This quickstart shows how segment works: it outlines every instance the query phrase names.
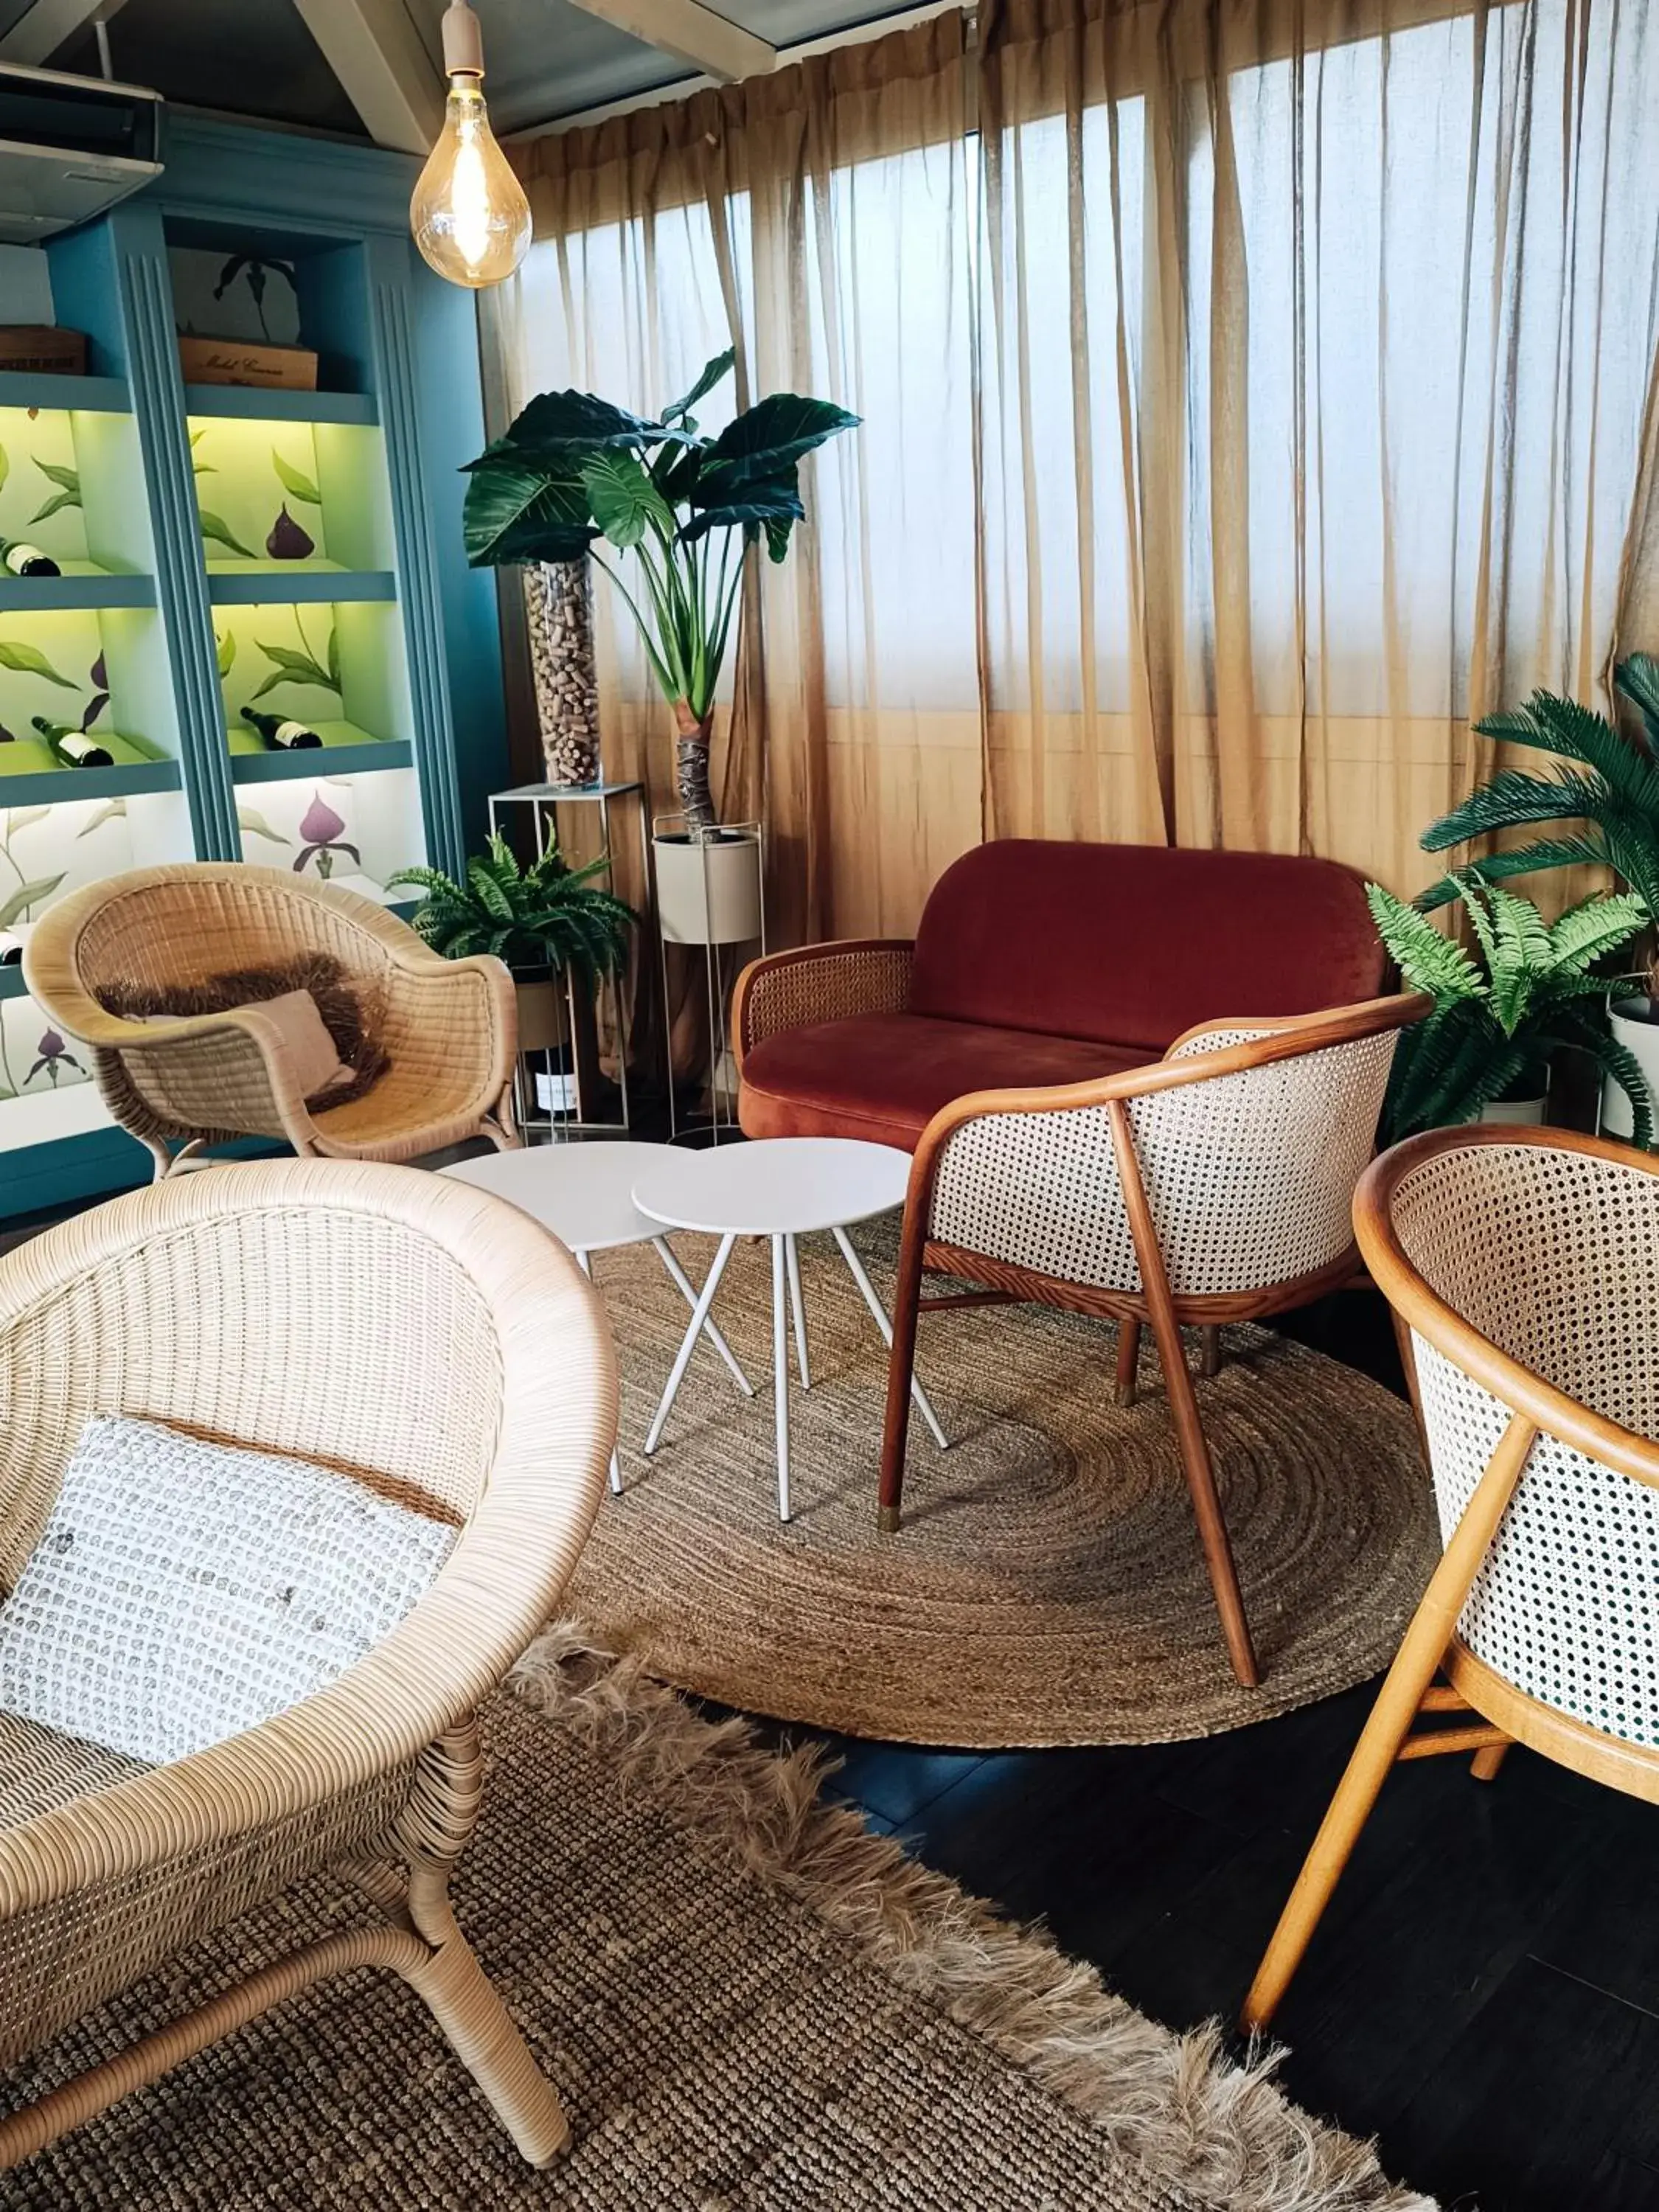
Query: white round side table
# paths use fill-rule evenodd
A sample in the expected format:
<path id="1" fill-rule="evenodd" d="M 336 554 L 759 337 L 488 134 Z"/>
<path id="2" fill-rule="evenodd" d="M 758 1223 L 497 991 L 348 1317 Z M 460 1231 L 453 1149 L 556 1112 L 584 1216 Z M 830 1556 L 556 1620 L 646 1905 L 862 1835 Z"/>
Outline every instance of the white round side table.
<path id="1" fill-rule="evenodd" d="M 715 1234 L 721 1239 L 643 1446 L 647 1455 L 655 1452 L 701 1330 L 705 1327 L 734 1243 L 740 1237 L 767 1237 L 771 1243 L 774 1353 L 779 1516 L 790 1519 L 788 1366 L 786 1286 L 793 1316 L 801 1387 L 810 1389 L 808 1345 L 796 1241 L 799 1235 L 830 1230 L 886 1345 L 892 1345 L 891 1322 L 846 1231 L 848 1224 L 895 1208 L 904 1201 L 910 1166 L 908 1156 L 890 1147 L 844 1139 L 784 1138 L 691 1152 L 658 1147 L 633 1186 L 633 1200 L 640 1212 L 667 1228 Z M 947 1439 L 924 1390 L 913 1378 L 912 1396 L 939 1447 L 947 1448 Z"/>
<path id="2" fill-rule="evenodd" d="M 645 1218 L 631 1201 L 633 1183 L 667 1152 L 667 1147 L 634 1141 L 594 1139 L 492 1152 L 443 1168 L 443 1175 L 480 1187 L 529 1214 L 566 1243 L 591 1281 L 592 1253 L 648 1242 L 689 1305 L 696 1309 L 699 1298 L 656 1220 Z M 728 1344 L 705 1312 L 701 1326 L 746 1396 L 755 1394 Z M 613 1450 L 611 1465 L 611 1490 L 621 1492 L 619 1463 Z M 690 1352 L 683 1346 L 681 1373 Z"/>

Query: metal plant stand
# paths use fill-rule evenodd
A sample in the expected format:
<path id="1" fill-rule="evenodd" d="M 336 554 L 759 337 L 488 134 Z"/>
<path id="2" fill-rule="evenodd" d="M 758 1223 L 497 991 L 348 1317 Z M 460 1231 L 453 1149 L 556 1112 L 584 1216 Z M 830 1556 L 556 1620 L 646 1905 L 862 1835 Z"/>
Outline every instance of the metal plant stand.
<path id="1" fill-rule="evenodd" d="M 626 1136 L 631 1127 L 629 1082 L 629 1026 L 625 972 L 601 981 L 590 1002 L 574 975 L 566 974 L 564 993 L 569 1041 L 569 1069 L 555 1066 L 556 1045 L 520 1055 L 514 1079 L 514 1103 L 520 1130 L 552 1139 L 592 1136 Z M 516 810 L 529 809 L 538 858 L 549 850 L 550 826 L 556 839 L 556 809 L 568 805 L 597 808 L 606 887 L 615 888 L 612 803 L 632 801 L 637 818 L 642 881 L 648 895 L 653 878 L 650 830 L 642 782 L 633 781 L 580 785 L 529 784 L 490 795 L 488 804 L 491 832 L 505 835 L 505 822 Z M 599 1080 L 598 1027 L 608 994 L 610 1030 L 615 1042 L 620 1116 L 611 1121 L 595 1118 L 593 1094 Z M 537 1094 L 535 1060 L 539 1060 L 549 1088 L 545 1111 Z"/>

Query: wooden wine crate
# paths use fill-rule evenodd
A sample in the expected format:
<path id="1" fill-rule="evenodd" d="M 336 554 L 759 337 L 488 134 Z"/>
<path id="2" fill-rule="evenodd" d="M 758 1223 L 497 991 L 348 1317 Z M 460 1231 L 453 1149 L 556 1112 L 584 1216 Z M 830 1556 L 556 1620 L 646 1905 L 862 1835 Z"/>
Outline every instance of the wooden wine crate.
<path id="1" fill-rule="evenodd" d="M 85 333 L 52 326 L 21 325 L 0 325 L 0 370 L 81 375 L 87 374 L 88 341 Z"/>
<path id="2" fill-rule="evenodd" d="M 179 341 L 182 372 L 186 383 L 313 391 L 318 387 L 318 355 L 310 349 L 181 334 Z"/>

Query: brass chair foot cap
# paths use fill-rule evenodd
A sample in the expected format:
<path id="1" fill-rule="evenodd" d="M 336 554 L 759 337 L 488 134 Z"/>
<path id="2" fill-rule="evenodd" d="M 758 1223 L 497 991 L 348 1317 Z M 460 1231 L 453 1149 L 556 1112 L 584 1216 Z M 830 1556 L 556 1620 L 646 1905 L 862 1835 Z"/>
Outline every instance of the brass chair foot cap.
<path id="1" fill-rule="evenodd" d="M 878 1507 L 878 1531 L 884 1534 L 897 1533 L 901 1526 L 901 1509 L 896 1506 L 890 1507 Z"/>
<path id="2" fill-rule="evenodd" d="M 1137 1402 L 1137 1389 L 1133 1386 L 1117 1388 L 1115 1393 L 1115 1403 L 1119 1409 L 1133 1409 Z"/>

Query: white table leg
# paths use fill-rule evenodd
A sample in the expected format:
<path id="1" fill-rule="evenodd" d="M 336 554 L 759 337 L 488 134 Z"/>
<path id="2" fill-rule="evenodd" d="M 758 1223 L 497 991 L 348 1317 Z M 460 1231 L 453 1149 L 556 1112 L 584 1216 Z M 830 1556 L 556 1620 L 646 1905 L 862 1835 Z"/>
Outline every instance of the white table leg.
<path id="1" fill-rule="evenodd" d="M 698 1295 L 665 1237 L 656 1237 L 650 1240 L 668 1274 L 686 1300 L 687 1305 L 695 1308 Z M 725 1362 L 744 1395 L 752 1397 L 755 1391 L 718 1327 L 708 1317 L 704 1323 L 704 1333 Z"/>
<path id="2" fill-rule="evenodd" d="M 733 1233 L 723 1236 L 707 1278 L 695 1304 L 690 1323 L 672 1366 L 662 1398 L 645 1441 L 644 1450 L 647 1457 L 654 1453 L 697 1340 L 707 1321 L 713 1301 L 737 1238 Z"/>
<path id="3" fill-rule="evenodd" d="M 617 1450 L 613 1446 L 609 1471 L 610 1487 L 613 1494 L 620 1494 L 622 1490 Z M 591 1284 L 592 1280 L 592 1272 L 590 1254 L 585 1249 L 578 1248 L 574 1251 L 578 1265 Z"/>
<path id="4" fill-rule="evenodd" d="M 790 1519 L 789 1487 L 788 1343 L 785 1305 L 787 1264 L 785 1237 L 775 1234 L 772 1238 L 773 1328 L 779 1521 L 786 1522 Z"/>
<path id="5" fill-rule="evenodd" d="M 866 1302 L 884 1343 L 890 1351 L 893 1334 L 890 1321 L 844 1228 L 836 1226 L 832 1232 L 851 1273 Z M 913 1373 L 910 1394 L 939 1449 L 949 1449 L 949 1441 L 922 1387 Z"/>
<path id="6" fill-rule="evenodd" d="M 796 1346 L 798 1368 L 803 1390 L 811 1389 L 807 1334 L 797 1241 L 793 1233 L 784 1237 L 789 1293 Z"/>

